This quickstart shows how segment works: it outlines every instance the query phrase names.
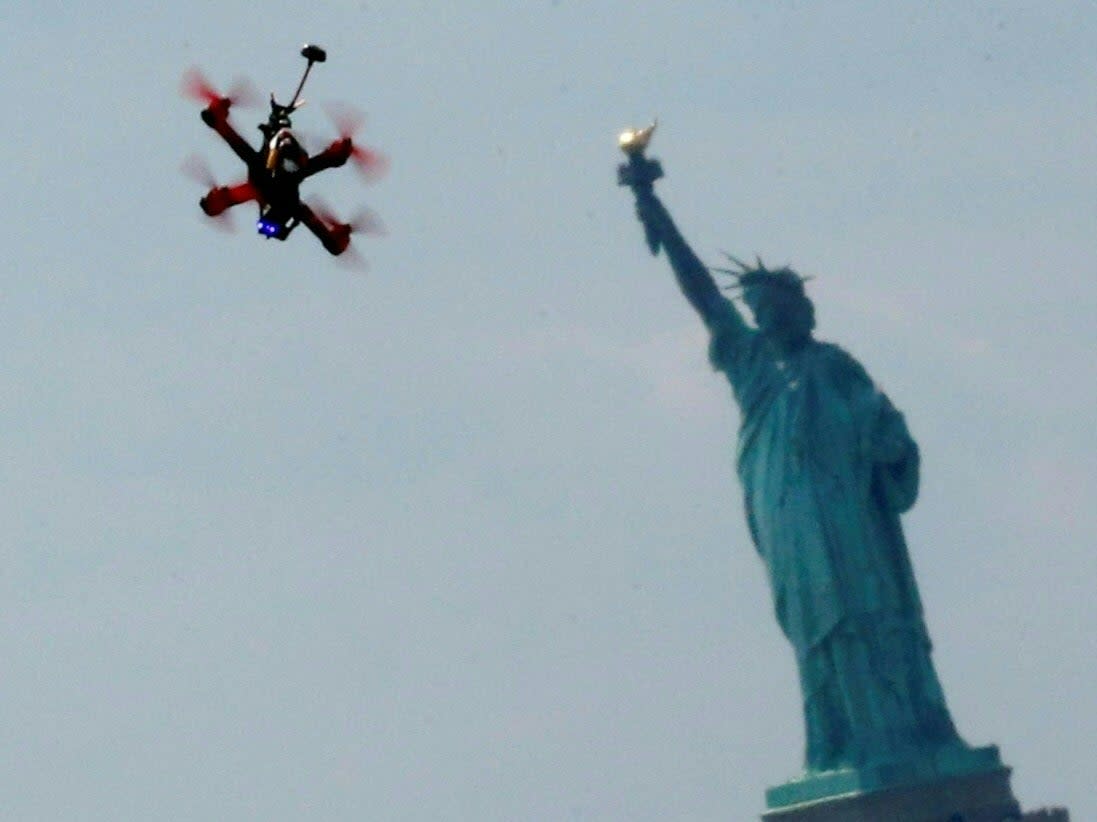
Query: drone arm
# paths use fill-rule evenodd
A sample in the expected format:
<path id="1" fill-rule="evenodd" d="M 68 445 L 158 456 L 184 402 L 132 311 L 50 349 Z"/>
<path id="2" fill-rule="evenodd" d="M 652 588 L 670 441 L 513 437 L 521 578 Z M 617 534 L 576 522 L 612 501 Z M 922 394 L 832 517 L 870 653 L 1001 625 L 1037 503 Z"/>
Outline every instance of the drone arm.
<path id="1" fill-rule="evenodd" d="M 257 192 L 250 182 L 244 182 L 232 186 L 218 187 L 213 188 L 200 201 L 200 207 L 208 215 L 214 218 L 233 206 L 255 199 Z"/>
<path id="2" fill-rule="evenodd" d="M 302 172 L 305 178 L 327 169 L 341 166 L 345 164 L 351 155 L 352 151 L 352 143 L 348 137 L 335 141 L 321 152 L 310 157 Z"/>
<path id="3" fill-rule="evenodd" d="M 242 161 L 250 167 L 258 160 L 258 154 L 248 143 L 228 122 L 227 109 L 223 111 L 217 108 L 215 104 L 201 111 L 201 119 L 222 138 Z"/>
<path id="4" fill-rule="evenodd" d="M 330 254 L 337 256 L 344 252 L 350 244 L 350 226 L 338 224 L 334 226 L 328 226 L 308 205 L 301 203 L 298 209 L 298 216 L 300 220 L 321 242 L 324 247 Z"/>

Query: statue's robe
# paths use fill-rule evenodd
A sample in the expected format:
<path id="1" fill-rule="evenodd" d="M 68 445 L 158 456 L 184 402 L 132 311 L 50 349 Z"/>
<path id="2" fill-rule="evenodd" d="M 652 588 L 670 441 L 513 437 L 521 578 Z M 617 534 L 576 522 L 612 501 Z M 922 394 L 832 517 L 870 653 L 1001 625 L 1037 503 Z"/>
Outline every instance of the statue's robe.
<path id="1" fill-rule="evenodd" d="M 953 742 L 958 743 L 930 657 L 930 644 L 898 515 L 914 504 L 918 488 L 919 454 L 902 416 L 853 358 L 836 346 L 811 340 L 794 353 L 781 357 L 760 333 L 746 326 L 730 303 L 726 301 L 706 319 L 712 333 L 710 356 L 713 366 L 727 375 L 741 412 L 737 461 L 750 533 L 767 569 L 778 623 L 795 649 L 804 701 L 809 772 L 905 758 Z"/>

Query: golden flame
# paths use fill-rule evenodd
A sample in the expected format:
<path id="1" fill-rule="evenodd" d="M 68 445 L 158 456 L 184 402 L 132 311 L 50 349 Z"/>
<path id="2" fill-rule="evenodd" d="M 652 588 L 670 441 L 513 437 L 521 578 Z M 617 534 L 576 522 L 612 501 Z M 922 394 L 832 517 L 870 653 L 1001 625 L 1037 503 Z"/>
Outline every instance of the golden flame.
<path id="1" fill-rule="evenodd" d="M 635 129 L 627 129 L 621 132 L 618 137 L 618 143 L 621 150 L 628 154 L 640 153 L 644 151 L 650 142 L 658 121 L 653 121 L 650 125 L 643 128 Z"/>

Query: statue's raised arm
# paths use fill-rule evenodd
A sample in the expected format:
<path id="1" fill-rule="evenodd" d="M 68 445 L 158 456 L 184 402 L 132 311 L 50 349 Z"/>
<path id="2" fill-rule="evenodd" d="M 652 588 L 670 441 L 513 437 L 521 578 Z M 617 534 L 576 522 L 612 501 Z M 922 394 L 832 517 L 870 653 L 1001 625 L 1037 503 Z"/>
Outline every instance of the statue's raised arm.
<path id="1" fill-rule="evenodd" d="M 681 234 L 666 208 L 654 192 L 653 183 L 663 175 L 660 163 L 643 155 L 655 127 L 655 123 L 643 129 L 624 131 L 619 138 L 619 144 L 629 160 L 618 168 L 618 184 L 631 188 L 636 198 L 637 215 L 643 225 L 649 249 L 656 255 L 660 249 L 665 251 L 683 294 L 711 330 L 720 327 L 746 330 L 747 326 L 733 304 L 721 292 L 708 269 L 693 251 Z"/>

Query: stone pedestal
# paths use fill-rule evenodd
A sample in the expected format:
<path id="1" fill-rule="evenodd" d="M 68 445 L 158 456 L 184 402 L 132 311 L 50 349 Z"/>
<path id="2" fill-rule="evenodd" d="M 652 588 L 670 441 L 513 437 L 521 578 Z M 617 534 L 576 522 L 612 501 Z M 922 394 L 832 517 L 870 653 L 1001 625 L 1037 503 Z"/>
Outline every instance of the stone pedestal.
<path id="1" fill-rule="evenodd" d="M 1021 822 L 1022 813 L 1009 785 L 1009 769 L 1002 767 L 995 770 L 972 774 L 940 778 L 932 781 L 835 796 L 801 803 L 771 810 L 761 816 L 765 822 Z"/>
<path id="2" fill-rule="evenodd" d="M 811 774 L 767 790 L 767 811 L 762 818 L 766 822 L 1019 822 L 1024 818 L 1009 784 L 1010 770 L 1003 765 L 996 746 L 974 748 L 958 745 L 899 761 Z"/>
<path id="3" fill-rule="evenodd" d="M 767 812 L 762 815 L 763 822 L 1070 822 L 1066 809 L 1056 808 L 1023 813 L 1010 787 L 1010 769 L 1002 764 L 996 746 L 980 748 L 955 747 L 912 760 L 868 767 L 811 774 L 767 790 Z"/>

